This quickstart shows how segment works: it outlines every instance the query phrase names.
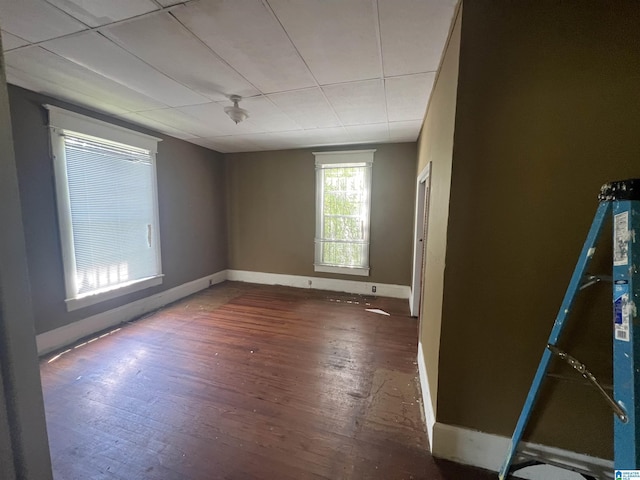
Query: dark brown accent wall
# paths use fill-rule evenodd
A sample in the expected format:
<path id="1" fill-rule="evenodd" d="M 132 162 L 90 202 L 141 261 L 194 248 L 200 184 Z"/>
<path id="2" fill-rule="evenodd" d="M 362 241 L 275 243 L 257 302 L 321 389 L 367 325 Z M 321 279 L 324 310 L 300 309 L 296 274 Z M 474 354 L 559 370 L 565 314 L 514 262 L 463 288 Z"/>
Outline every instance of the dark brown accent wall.
<path id="1" fill-rule="evenodd" d="M 348 280 L 410 285 L 412 237 L 416 147 L 415 143 L 403 143 L 333 148 L 335 150 L 375 148 L 372 181 L 370 276 L 335 275 L 314 272 L 315 203 L 315 158 L 312 152 L 332 150 L 328 148 L 230 154 L 226 155 L 229 195 L 229 269 L 297 275 L 339 278 Z"/>
<path id="2" fill-rule="evenodd" d="M 622 0 L 615 2 L 555 2 L 547 1 L 499 2 L 465 2 L 463 13 L 442 322 L 437 421 L 510 437 L 596 207 L 598 188 L 606 181 L 640 176 L 640 3 Z M 612 415 L 602 399 L 579 381 L 575 373 L 554 365 L 574 380 L 550 380 L 527 436 L 530 440 L 602 457 L 612 457 Z M 610 286 L 596 286 L 578 305 L 563 346 L 585 361 L 604 383 L 611 383 L 611 329 Z M 610 253 L 604 245 L 596 262 L 602 271 L 610 271 Z"/>
<path id="3" fill-rule="evenodd" d="M 90 112 L 54 99 L 13 86 L 9 86 L 14 142 L 26 241 L 29 274 L 37 334 L 41 333 L 223 270 L 227 268 L 227 242 L 225 180 L 225 166 L 222 154 L 170 137 L 161 135 L 94 112 Z M 158 148 L 157 167 L 161 248 L 164 281 L 161 285 L 72 312 L 66 312 L 63 271 L 57 221 L 52 164 L 49 153 L 49 142 L 45 111 L 41 104 L 52 104 L 122 126 L 154 135 L 163 139 Z"/>

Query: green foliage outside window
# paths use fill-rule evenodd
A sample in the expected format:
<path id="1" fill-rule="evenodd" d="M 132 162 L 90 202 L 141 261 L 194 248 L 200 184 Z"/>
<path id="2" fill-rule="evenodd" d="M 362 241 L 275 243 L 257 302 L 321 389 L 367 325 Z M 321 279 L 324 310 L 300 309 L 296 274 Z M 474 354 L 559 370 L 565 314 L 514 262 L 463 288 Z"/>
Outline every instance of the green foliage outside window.
<path id="1" fill-rule="evenodd" d="M 327 264 L 336 265 L 358 266 L 363 264 L 366 221 L 366 167 L 340 167 L 323 169 L 323 186 L 324 190 L 322 223 L 323 233 L 322 261 Z"/>

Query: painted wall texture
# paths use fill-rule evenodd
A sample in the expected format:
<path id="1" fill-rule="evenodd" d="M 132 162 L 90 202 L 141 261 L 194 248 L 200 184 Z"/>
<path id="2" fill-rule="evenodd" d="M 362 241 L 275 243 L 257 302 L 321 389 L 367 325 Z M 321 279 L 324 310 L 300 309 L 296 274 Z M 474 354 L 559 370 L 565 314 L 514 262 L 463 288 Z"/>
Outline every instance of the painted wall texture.
<path id="1" fill-rule="evenodd" d="M 57 100 L 13 86 L 9 87 L 15 152 L 22 205 L 32 299 L 37 333 L 41 333 L 214 273 L 227 268 L 227 232 L 225 182 L 225 166 L 222 154 L 179 140 L 135 127 L 109 117 L 86 111 Z M 49 142 L 45 111 L 41 105 L 46 103 L 55 105 L 106 121 L 161 137 L 157 155 L 158 196 L 162 262 L 164 281 L 161 285 L 72 312 L 66 312 L 63 270 L 57 220 L 52 162 L 49 153 Z"/>
<path id="2" fill-rule="evenodd" d="M 439 350 L 442 313 L 445 261 L 451 180 L 458 71 L 461 25 L 461 13 L 458 12 L 449 41 L 444 53 L 441 68 L 435 83 L 427 113 L 418 142 L 418 175 L 431 161 L 431 190 L 429 198 L 428 235 L 426 243 L 426 250 L 419 339 L 424 357 L 431 398 L 423 401 L 431 401 L 432 411 L 437 412 Z"/>
<path id="3" fill-rule="evenodd" d="M 4 479 L 52 479 L 43 400 L 34 332 L 34 320 L 32 311 L 21 207 L 19 195 L 18 178 L 12 136 L 12 130 L 3 56 L 0 51 L 0 219 L 3 229 L 0 239 L 0 380 L 3 384 L 0 388 L 0 477 Z"/>
<path id="4" fill-rule="evenodd" d="M 338 278 L 349 280 L 404 285 L 410 285 L 411 268 L 414 190 L 409 186 L 415 183 L 416 143 L 359 146 L 229 154 L 225 155 L 227 162 L 229 197 L 229 268 L 233 269 L 284 274 Z M 370 276 L 337 275 L 314 272 L 315 203 L 315 158 L 312 151 L 349 150 L 375 148 L 372 176 L 370 263 Z"/>
<path id="5" fill-rule="evenodd" d="M 465 2 L 462 22 L 451 190 L 446 251 L 437 401 L 439 421 L 510 437 L 596 207 L 599 187 L 606 181 L 640 176 L 640 27 L 640 4 L 623 0 L 615 2 Z M 612 456 L 612 415 L 602 399 L 572 372 L 555 362 L 553 370 L 571 379 L 549 379 L 527 436 L 529 440 L 606 458 Z M 611 383 L 611 326 L 610 285 L 599 285 L 580 298 L 562 346 L 587 364 L 605 384 Z M 598 254 L 594 271 L 610 272 L 610 242 L 605 241 Z"/>

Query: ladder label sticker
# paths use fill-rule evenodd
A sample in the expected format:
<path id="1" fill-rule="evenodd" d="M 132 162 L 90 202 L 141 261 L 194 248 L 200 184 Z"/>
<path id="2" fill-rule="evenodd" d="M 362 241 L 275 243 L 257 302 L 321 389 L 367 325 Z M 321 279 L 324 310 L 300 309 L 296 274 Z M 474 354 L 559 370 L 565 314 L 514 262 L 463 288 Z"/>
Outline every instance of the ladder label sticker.
<path id="1" fill-rule="evenodd" d="M 613 254 L 614 266 L 621 266 L 629 264 L 628 253 L 628 242 L 629 238 L 628 219 L 629 212 L 625 211 L 615 215 L 614 220 L 614 237 Z"/>
<path id="2" fill-rule="evenodd" d="M 627 480 L 640 479 L 640 470 L 616 470 L 615 473 L 615 480 Z"/>
<path id="3" fill-rule="evenodd" d="M 620 340 L 628 342 L 630 341 L 630 316 L 631 306 L 629 303 L 629 284 L 614 284 L 614 336 L 616 340 Z"/>

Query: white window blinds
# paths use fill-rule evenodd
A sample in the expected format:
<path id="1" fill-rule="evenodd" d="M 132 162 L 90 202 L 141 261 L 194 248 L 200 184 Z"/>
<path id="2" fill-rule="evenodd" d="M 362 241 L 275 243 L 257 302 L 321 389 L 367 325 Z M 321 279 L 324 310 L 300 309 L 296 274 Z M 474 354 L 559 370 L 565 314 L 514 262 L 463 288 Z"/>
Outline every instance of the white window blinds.
<path id="1" fill-rule="evenodd" d="M 153 166 L 149 151 L 65 132 L 64 139 L 75 263 L 75 278 L 76 296 L 154 276 L 159 273 L 154 243 L 155 229 L 153 198 Z"/>
<path id="2" fill-rule="evenodd" d="M 162 283 L 157 205 L 155 155 L 159 139 L 75 113 L 47 105 L 49 118 L 56 185 L 59 224 L 65 279 L 67 310 L 73 310 Z"/>

